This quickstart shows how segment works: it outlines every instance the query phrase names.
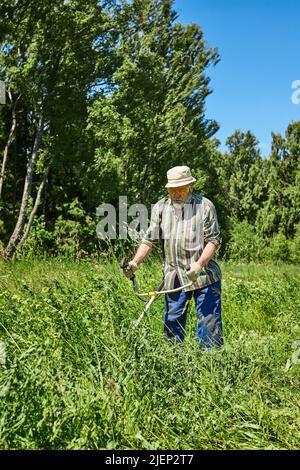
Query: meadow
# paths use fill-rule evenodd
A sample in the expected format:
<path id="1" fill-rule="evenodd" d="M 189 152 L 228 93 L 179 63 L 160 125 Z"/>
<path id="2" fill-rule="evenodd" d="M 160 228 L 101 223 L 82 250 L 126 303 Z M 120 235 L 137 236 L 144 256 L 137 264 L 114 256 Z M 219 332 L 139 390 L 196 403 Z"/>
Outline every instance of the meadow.
<path id="1" fill-rule="evenodd" d="M 123 276 L 115 259 L 72 261 L 64 259 L 40 260 L 20 260 L 0 265 L 0 449 L 291 449 L 300 449 L 300 284 L 299 267 L 290 265 L 222 264 L 223 278 L 223 303 L 224 347 L 202 352 L 195 342 L 195 315 L 194 306 L 189 311 L 186 341 L 180 345 L 172 345 L 163 339 L 163 297 L 157 300 L 137 330 L 133 330 L 132 325 L 143 309 L 143 303 L 135 296 L 130 282 Z M 159 262 L 154 259 L 144 263 L 137 275 L 143 289 L 152 289 L 160 282 L 161 268 Z"/>

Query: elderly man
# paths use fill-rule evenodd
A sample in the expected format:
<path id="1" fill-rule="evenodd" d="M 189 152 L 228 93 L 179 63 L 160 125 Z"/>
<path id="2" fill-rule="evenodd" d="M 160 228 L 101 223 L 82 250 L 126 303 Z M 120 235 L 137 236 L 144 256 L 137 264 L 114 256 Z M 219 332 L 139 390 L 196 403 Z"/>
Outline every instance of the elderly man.
<path id="1" fill-rule="evenodd" d="M 195 302 L 197 317 L 196 338 L 203 349 L 223 345 L 221 311 L 221 271 L 216 259 L 216 252 L 220 242 L 220 236 L 216 210 L 211 201 L 193 192 L 193 184 L 196 180 L 192 176 L 188 166 L 178 166 L 170 169 L 167 173 L 168 182 L 166 186 L 169 196 L 162 199 L 155 204 L 152 211 L 150 225 L 134 257 L 123 273 L 129 277 L 129 271 L 134 272 L 149 253 L 154 246 L 161 242 L 164 256 L 164 270 L 165 290 L 189 285 L 181 290 L 165 295 L 164 331 L 166 338 L 178 342 L 183 342 L 188 306 L 193 295 Z"/>

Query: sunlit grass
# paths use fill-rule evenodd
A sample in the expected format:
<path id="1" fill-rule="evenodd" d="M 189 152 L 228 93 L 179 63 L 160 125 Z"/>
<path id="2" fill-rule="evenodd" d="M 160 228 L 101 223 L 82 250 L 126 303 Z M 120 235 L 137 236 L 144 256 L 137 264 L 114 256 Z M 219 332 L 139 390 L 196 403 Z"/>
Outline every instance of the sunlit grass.
<path id="1" fill-rule="evenodd" d="M 123 277 L 115 260 L 75 262 L 64 260 L 47 261 L 20 261 L 0 266 L 0 339 L 6 346 L 6 364 L 0 367 L 0 448 L 6 449 L 300 449 L 300 365 L 292 361 L 293 342 L 300 338 L 300 285 L 298 268 L 294 266 L 223 265 L 223 314 L 225 345 L 222 349 L 200 352 L 195 341 L 195 307 L 190 308 L 185 344 L 174 346 L 165 342 L 162 335 L 163 298 L 158 299 L 137 330 L 133 330 L 132 323 L 141 313 L 144 304 L 134 295 L 130 282 Z M 161 272 L 160 264 L 154 260 L 144 264 L 138 273 L 142 288 L 153 288 L 159 283 Z"/>

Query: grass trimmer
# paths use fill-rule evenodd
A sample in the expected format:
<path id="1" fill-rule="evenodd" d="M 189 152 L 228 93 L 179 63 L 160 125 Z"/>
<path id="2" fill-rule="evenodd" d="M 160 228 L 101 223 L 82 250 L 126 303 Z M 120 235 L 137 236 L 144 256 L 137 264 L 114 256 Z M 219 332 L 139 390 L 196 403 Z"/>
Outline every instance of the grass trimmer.
<path id="1" fill-rule="evenodd" d="M 143 319 L 145 315 L 150 308 L 153 303 L 159 296 L 163 294 L 174 293 L 191 286 L 194 283 L 190 282 L 183 286 L 174 289 L 166 290 L 163 289 L 164 285 L 164 279 L 160 282 L 156 290 L 143 293 L 140 292 L 140 288 L 135 276 L 135 275 L 132 271 L 128 270 L 128 262 L 126 258 L 123 258 L 121 261 L 120 266 L 122 270 L 127 269 L 130 275 L 129 278 L 133 284 L 134 290 L 136 294 L 139 298 L 148 297 L 149 299 L 142 312 L 138 319 L 133 322 L 134 328 L 137 328 L 140 323 Z"/>

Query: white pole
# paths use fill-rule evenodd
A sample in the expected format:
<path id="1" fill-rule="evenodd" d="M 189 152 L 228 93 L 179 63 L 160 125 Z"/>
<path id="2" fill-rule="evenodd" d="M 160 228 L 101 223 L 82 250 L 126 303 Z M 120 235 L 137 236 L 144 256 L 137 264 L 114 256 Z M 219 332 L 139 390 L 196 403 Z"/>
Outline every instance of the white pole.
<path id="1" fill-rule="evenodd" d="M 6 362 L 6 344 L 2 341 L 0 341 L 0 367 L 1 367 L 5 368 Z"/>
<path id="2" fill-rule="evenodd" d="M 0 104 L 6 104 L 6 91 L 5 82 L 0 80 Z"/>

